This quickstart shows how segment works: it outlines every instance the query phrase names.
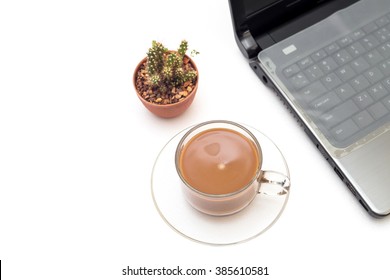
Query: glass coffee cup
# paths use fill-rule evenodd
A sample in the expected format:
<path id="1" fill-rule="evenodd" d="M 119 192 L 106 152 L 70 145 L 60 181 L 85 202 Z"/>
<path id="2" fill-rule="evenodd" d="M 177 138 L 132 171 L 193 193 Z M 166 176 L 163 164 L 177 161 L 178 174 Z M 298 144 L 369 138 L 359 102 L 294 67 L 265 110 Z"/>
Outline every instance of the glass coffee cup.
<path id="1" fill-rule="evenodd" d="M 181 139 L 176 149 L 175 160 L 176 169 L 181 181 L 182 190 L 187 201 L 192 207 L 206 214 L 217 216 L 224 216 L 231 215 L 240 211 L 252 203 L 258 194 L 275 195 L 285 195 L 289 192 L 290 181 L 287 175 L 274 171 L 262 170 L 263 156 L 261 146 L 256 138 L 248 129 L 241 125 L 230 121 L 218 120 L 205 122 L 197 125 L 190 129 Z"/>

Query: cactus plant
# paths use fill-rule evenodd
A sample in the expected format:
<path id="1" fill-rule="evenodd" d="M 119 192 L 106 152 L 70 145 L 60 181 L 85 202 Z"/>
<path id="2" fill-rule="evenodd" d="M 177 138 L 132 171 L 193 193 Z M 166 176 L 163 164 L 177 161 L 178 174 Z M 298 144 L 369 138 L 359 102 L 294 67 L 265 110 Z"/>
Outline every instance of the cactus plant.
<path id="1" fill-rule="evenodd" d="M 152 43 L 152 47 L 148 49 L 147 56 L 146 68 L 148 76 L 148 82 L 153 90 L 162 93 L 169 93 L 176 94 L 174 88 L 178 88 L 188 82 L 194 83 L 197 77 L 197 72 L 189 66 L 185 56 L 188 49 L 188 43 L 186 40 L 182 40 L 177 51 L 168 51 L 168 49 L 164 47 L 162 43 L 154 41 Z"/>
<path id="2" fill-rule="evenodd" d="M 152 45 L 147 54 L 147 69 L 149 76 L 151 85 L 161 89 L 163 93 L 171 86 L 179 86 L 183 84 L 187 81 L 192 81 L 196 78 L 197 74 L 194 70 L 189 70 L 184 67 L 184 58 L 188 48 L 188 42 L 183 39 L 177 51 L 178 52 L 170 52 L 160 43 L 153 40 Z"/>
<path id="3" fill-rule="evenodd" d="M 197 90 L 198 84 L 198 74 L 196 65 L 190 57 L 186 55 L 188 48 L 188 41 L 182 40 L 177 50 L 173 51 L 168 50 L 162 43 L 155 41 L 152 42 L 152 46 L 147 50 L 147 55 L 138 65 L 134 72 L 133 81 L 137 94 L 141 101 L 149 110 L 157 115 L 165 118 L 177 116 L 190 106 Z M 191 56 L 199 54 L 197 51 L 192 51 Z M 159 106 L 161 105 L 171 105 L 169 106 Z"/>

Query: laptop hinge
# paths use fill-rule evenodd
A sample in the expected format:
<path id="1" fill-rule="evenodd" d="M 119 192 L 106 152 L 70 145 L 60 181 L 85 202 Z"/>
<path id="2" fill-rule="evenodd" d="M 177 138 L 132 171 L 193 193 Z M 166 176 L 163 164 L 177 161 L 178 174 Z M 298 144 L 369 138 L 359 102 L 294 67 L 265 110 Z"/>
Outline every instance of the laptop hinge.
<path id="1" fill-rule="evenodd" d="M 258 45 L 260 50 L 263 50 L 275 44 L 276 42 L 271 36 L 271 35 L 267 33 L 255 37 L 255 39 Z"/>
<path id="2" fill-rule="evenodd" d="M 263 34 L 254 38 L 249 30 L 245 30 L 241 35 L 243 36 L 239 39 L 239 44 L 240 49 L 246 58 L 251 59 L 256 58 L 256 57 L 260 51 L 273 45 L 275 42 L 269 34 Z"/>
<path id="3" fill-rule="evenodd" d="M 239 45 L 241 51 L 244 55 L 248 59 L 256 57 L 257 55 L 260 51 L 261 50 L 259 46 L 249 30 L 247 30 L 242 33 L 240 38 L 236 38 L 239 42 L 238 41 Z"/>

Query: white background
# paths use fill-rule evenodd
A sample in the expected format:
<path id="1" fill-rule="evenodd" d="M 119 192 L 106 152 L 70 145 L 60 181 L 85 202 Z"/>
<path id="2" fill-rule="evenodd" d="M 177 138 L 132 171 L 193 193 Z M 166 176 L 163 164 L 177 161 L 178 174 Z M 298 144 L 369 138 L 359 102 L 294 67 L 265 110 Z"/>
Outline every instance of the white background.
<path id="1" fill-rule="evenodd" d="M 218 266 L 267 266 L 270 275 L 264 279 L 364 279 L 389 279 L 388 266 L 390 218 L 378 220 L 370 217 L 340 180 L 274 93 L 263 85 L 249 67 L 234 41 L 228 1 L 176 1 L 172 0 L 112 1 L 3 1 L 0 5 L 0 254 L 3 279 L 133 279 L 137 277 L 122 276 L 122 269 L 128 266 L 154 268 L 173 267 L 214 269 Z M 226 119 L 251 125 L 268 135 L 281 149 L 289 165 L 292 183 L 291 195 L 284 213 L 273 227 L 255 239 L 239 245 L 220 247 L 199 244 L 182 237 L 164 223 L 153 204 L 150 185 L 152 166 L 160 150 L 171 137 L 188 126 L 211 119 Z M 188 39 L 190 48 L 201 52 L 195 59 L 200 73 L 199 89 L 193 105 L 179 118 L 169 120 L 156 118 L 144 108 L 136 96 L 132 83 L 133 70 L 154 40 L 162 41 L 168 48 L 176 48 L 182 39 Z M 225 279 L 210 275 L 188 279 Z M 252 279 L 248 275 L 233 278 Z"/>

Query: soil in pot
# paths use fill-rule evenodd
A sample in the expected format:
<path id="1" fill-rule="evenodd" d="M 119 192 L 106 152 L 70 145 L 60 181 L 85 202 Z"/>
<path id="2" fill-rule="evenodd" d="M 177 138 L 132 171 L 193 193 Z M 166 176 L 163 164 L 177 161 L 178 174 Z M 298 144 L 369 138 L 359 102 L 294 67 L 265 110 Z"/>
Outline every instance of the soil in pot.
<path id="1" fill-rule="evenodd" d="M 194 82 L 192 81 L 186 81 L 182 86 L 177 86 L 167 85 L 167 90 L 164 92 L 157 88 L 153 88 L 149 83 L 148 78 L 148 74 L 146 69 L 147 65 L 146 58 L 141 63 L 136 75 L 135 84 L 136 89 L 141 97 L 147 102 L 159 105 L 165 105 L 174 104 L 182 101 L 194 91 L 197 81 L 197 77 Z M 184 59 L 184 67 L 186 71 L 192 70 L 197 71 L 196 67 L 192 64 L 190 59 L 186 56 Z"/>

